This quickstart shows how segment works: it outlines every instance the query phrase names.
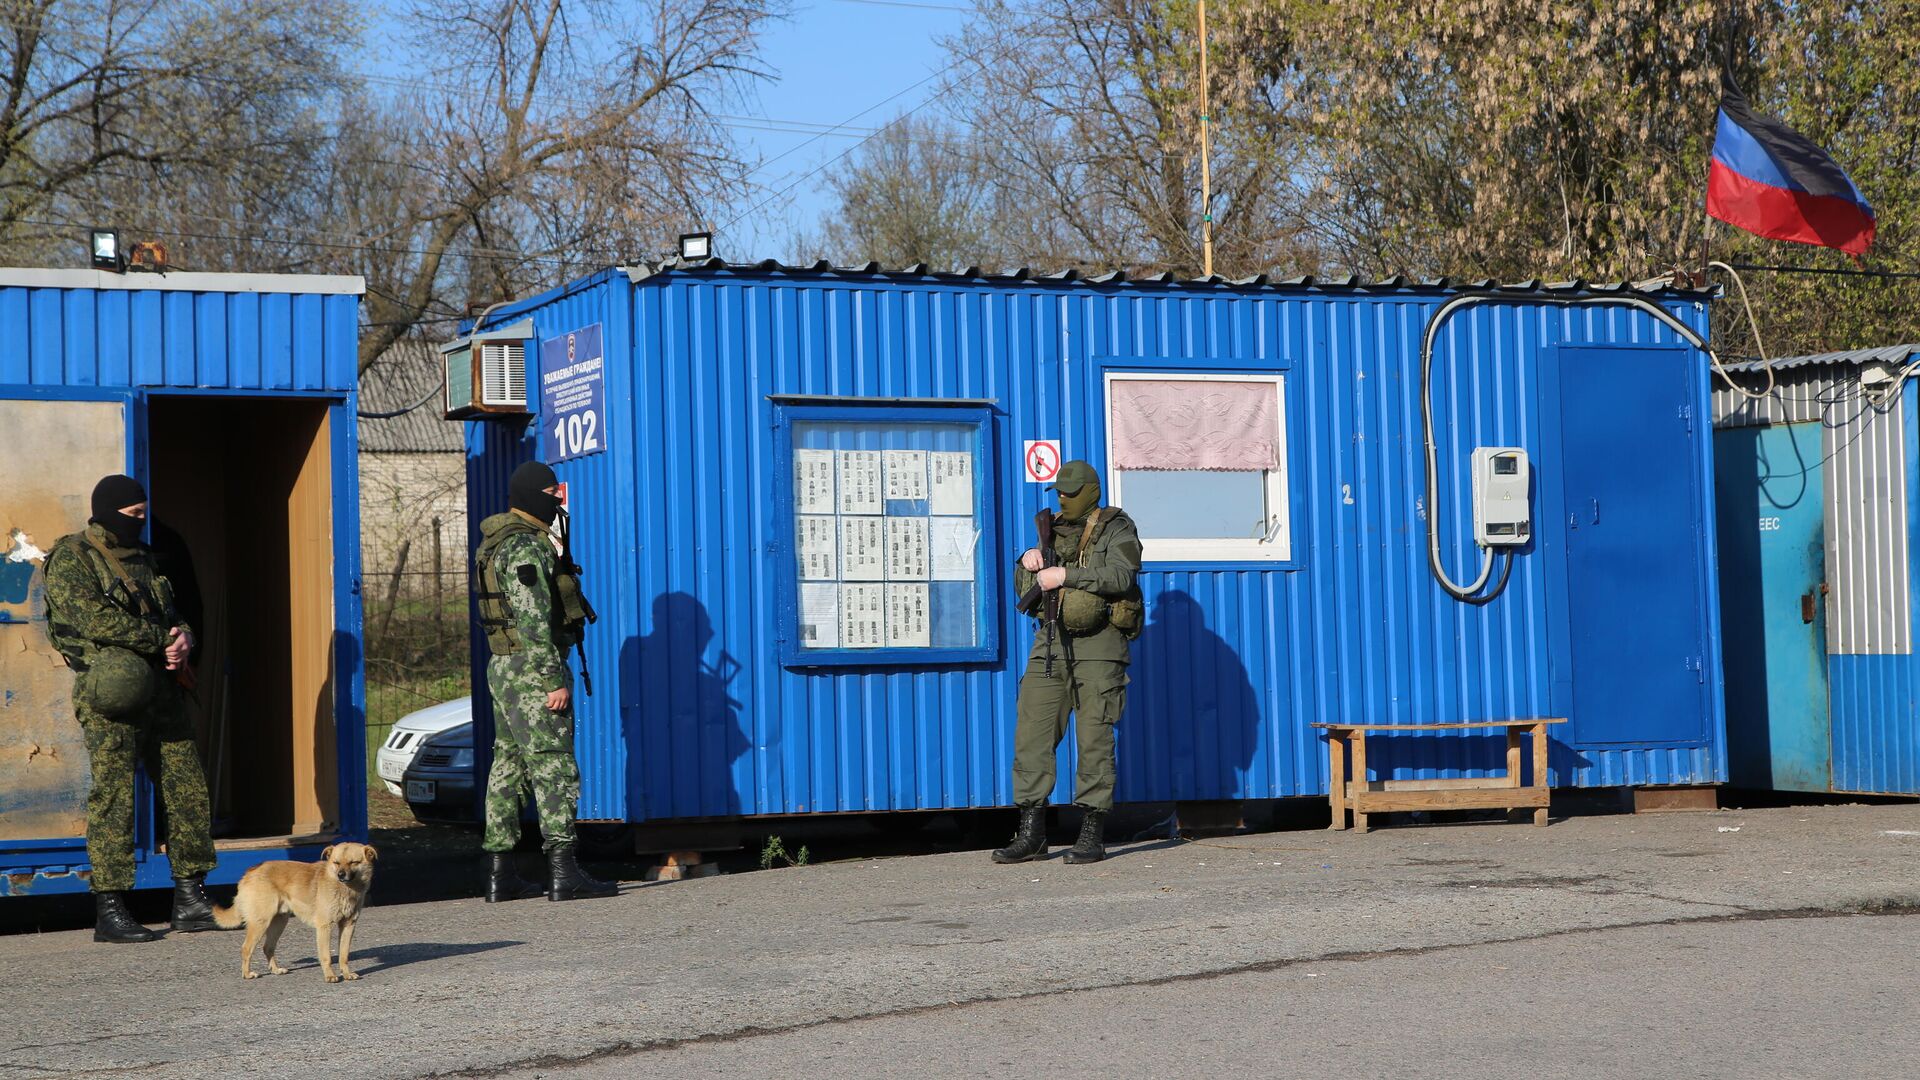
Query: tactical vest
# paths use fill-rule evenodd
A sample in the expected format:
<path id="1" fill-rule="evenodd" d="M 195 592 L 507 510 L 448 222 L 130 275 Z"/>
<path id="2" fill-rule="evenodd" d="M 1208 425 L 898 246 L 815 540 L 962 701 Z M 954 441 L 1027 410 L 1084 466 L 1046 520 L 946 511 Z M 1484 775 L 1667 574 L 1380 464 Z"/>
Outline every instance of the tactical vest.
<path id="1" fill-rule="evenodd" d="M 1098 632 L 1111 624 L 1130 640 L 1137 639 L 1144 628 L 1145 618 L 1144 596 L 1136 583 L 1122 598 L 1110 600 L 1088 591 L 1067 587 L 1062 589 L 1061 608 L 1062 626 L 1072 635 L 1081 636 Z M 1087 567 L 1087 556 L 1101 525 L 1115 516 L 1116 508 L 1103 507 L 1092 510 L 1083 527 L 1056 529 L 1053 546 L 1062 566 Z"/>
<path id="2" fill-rule="evenodd" d="M 61 537 L 42 565 L 51 566 L 56 558 L 79 560 L 92 571 L 106 600 L 130 615 L 163 627 L 173 625 L 173 597 L 165 578 L 154 575 L 149 589 L 133 578 L 122 564 L 91 542 L 84 531 Z M 53 595 L 47 594 L 47 633 L 49 640 L 71 669 L 80 672 L 88 671 L 89 659 L 96 646 L 65 619 Z"/>
<path id="3" fill-rule="evenodd" d="M 518 534 L 529 534 L 550 546 L 549 533 L 532 521 L 511 512 L 488 517 L 481 525 L 483 539 L 475 555 L 476 599 L 482 627 L 492 655 L 505 655 L 518 652 L 524 644 L 509 611 L 495 564 L 495 557 L 504 541 Z M 551 606 L 556 621 L 552 629 L 555 647 L 563 652 L 581 641 L 588 614 L 577 575 L 563 570 L 555 570 Z"/>

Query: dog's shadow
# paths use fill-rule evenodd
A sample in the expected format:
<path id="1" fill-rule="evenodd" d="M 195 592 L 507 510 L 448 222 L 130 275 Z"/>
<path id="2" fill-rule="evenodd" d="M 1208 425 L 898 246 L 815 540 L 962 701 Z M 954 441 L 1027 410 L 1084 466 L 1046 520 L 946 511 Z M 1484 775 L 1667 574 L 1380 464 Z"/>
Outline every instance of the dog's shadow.
<path id="1" fill-rule="evenodd" d="M 425 961 L 439 960 L 521 946 L 526 942 L 514 940 L 467 943 L 416 943 L 373 946 L 365 949 L 356 948 L 351 955 L 351 964 L 356 974 L 367 975 Z M 305 964 L 288 966 L 318 966 L 317 958 Z"/>

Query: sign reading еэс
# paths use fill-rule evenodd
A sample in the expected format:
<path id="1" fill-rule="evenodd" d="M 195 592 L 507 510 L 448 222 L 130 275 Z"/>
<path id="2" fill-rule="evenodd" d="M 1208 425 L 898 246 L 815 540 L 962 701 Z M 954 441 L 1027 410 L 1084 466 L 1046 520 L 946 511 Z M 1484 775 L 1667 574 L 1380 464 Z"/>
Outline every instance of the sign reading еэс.
<path id="1" fill-rule="evenodd" d="M 541 414 L 545 462 L 551 464 L 606 450 L 604 355 L 602 325 L 597 323 L 541 342 L 539 367 Z"/>

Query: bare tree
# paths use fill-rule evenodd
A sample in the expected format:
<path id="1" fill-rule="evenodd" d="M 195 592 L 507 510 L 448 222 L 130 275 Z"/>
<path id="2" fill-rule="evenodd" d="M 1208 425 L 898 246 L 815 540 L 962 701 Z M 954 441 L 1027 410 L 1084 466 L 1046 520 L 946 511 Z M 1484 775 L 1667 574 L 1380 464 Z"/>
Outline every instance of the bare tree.
<path id="1" fill-rule="evenodd" d="M 141 216 L 180 230 L 177 214 L 190 202 L 241 214 L 298 189 L 298 171 L 325 147 L 318 108 L 344 85 L 342 54 L 358 33 L 354 6 L 344 0 L 0 0 L 0 244 L 15 257 L 50 258 L 56 241 L 70 246 L 72 226 Z"/>
<path id="2" fill-rule="evenodd" d="M 838 212 L 824 223 L 823 236 L 815 243 L 833 259 L 851 261 L 873 260 L 896 267 L 922 262 L 940 268 L 997 262 L 990 240 L 995 196 L 977 149 L 948 124 L 910 114 L 901 117 L 864 143 L 829 175 L 825 186 L 837 198 Z"/>
<path id="3" fill-rule="evenodd" d="M 1105 0 L 1017 7 L 1004 0 L 992 0 L 949 48 L 972 61 L 956 71 L 947 97 L 997 187 L 999 246 L 1043 265 L 1198 273 L 1201 261 L 1199 48 L 1191 5 L 1152 0 Z M 1231 23 L 1213 48 L 1213 160 L 1216 267 L 1226 273 L 1254 272 L 1301 260 L 1305 245 L 1300 200 L 1290 181 L 1300 152 L 1291 139 L 1292 101 L 1274 63 L 1254 63 L 1287 46 L 1284 35 L 1247 33 Z"/>
<path id="4" fill-rule="evenodd" d="M 344 167 L 340 200 L 360 200 L 361 177 L 386 171 L 406 188 L 380 226 L 382 203 L 361 201 L 368 241 L 355 262 L 368 277 L 367 330 L 360 342 L 363 368 L 411 329 L 466 299 L 494 299 L 650 251 L 678 226 L 707 219 L 710 209 L 743 189 L 745 168 L 710 108 L 749 80 L 767 75 L 754 58 L 758 33 L 780 11 L 779 0 L 653 0 L 641 5 L 540 0 L 467 0 L 461 3 L 422 5 L 412 16 L 420 32 L 419 49 L 436 57 L 435 69 L 448 73 L 383 125 L 368 125 L 371 159 Z"/>

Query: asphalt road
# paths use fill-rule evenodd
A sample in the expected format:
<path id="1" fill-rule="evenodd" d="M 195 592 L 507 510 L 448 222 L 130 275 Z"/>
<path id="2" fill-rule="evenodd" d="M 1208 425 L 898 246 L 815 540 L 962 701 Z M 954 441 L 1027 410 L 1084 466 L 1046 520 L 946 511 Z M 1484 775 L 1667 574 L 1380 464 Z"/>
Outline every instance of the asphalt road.
<path id="1" fill-rule="evenodd" d="M 1821 926 L 1911 936 L 1908 918 L 1794 920 L 1779 915 L 1915 907 L 1920 806 L 1906 804 L 1569 819 L 1546 829 L 1504 824 L 1399 828 L 1373 833 L 1283 832 L 1195 842 L 1122 845 L 1100 866 L 994 866 L 979 852 L 831 863 L 641 887 L 610 900 L 580 903 L 443 901 L 370 908 L 357 936 L 358 983 L 322 983 L 307 932 L 290 930 L 283 944 L 290 975 L 241 982 L 237 933 L 197 933 L 142 946 L 96 946 L 84 930 L 0 937 L 0 1078 L 105 1072 L 141 1076 L 300 1076 L 324 1070 L 363 1077 L 545 1073 L 570 1066 L 643 1069 L 683 1054 L 746 1052 L 790 1038 L 863 1037 L 868 1025 L 899 1023 L 926 1043 L 892 1035 L 846 1073 L 976 1071 L 993 1042 L 945 1026 L 1003 1009 L 1026 1018 L 1034 1046 L 1059 1034 L 1053 1015 L 1079 1008 L 1096 1024 L 1126 1020 L 1136 1046 L 1111 1068 L 1191 1076 L 1145 1049 L 1160 1042 L 1189 1055 L 1243 1045 L 1219 1070 L 1324 1071 L 1312 1054 L 1389 1053 L 1381 1039 L 1452 1030 L 1496 1064 L 1513 1052 L 1511 1032 L 1540 1031 L 1540 1062 L 1572 1070 L 1606 1046 L 1624 1054 L 1647 1013 L 1635 990 L 1693 1002 L 1652 1013 L 1673 1026 L 1699 1015 L 1703 1047 L 1742 1030 L 1732 1019 L 1778 1017 L 1744 1029 L 1784 1046 L 1817 1045 L 1839 1013 L 1741 1011 L 1742 1000 L 1788 1001 L 1768 987 L 1796 983 L 1799 959 L 1767 966 L 1766 955 L 1812 956 Z M 1897 966 L 1913 942 L 1881 939 L 1859 950 L 1858 975 L 1839 983 L 1857 1037 L 1904 1055 L 1907 1016 L 1870 995 L 1885 987 L 1913 1000 Z M 1492 955 L 1543 949 L 1583 975 L 1555 976 L 1556 963 L 1532 963 L 1524 993 L 1475 996 L 1419 980 Z M 1866 1065 L 1781 1075 L 1915 1075 Z M 1510 1006 L 1513 1028 L 1469 1040 Z M 1314 1011 L 1347 994 L 1344 1014 Z M 1429 1054 L 1394 1075 L 1441 1064 Z M 1587 1075 L 1635 1075 L 1634 1063 Z"/>
<path id="2" fill-rule="evenodd" d="M 1920 1076 L 1920 1034 L 1910 1022 L 1919 981 L 1920 916 L 1885 915 L 1698 922 L 1560 934 L 1522 942 L 1286 964 L 1275 969 L 926 1010 L 732 1039 L 708 1040 L 563 1068 L 511 1073 L 581 1080 L 649 1073 L 674 1076 L 751 1076 L 759 1078 L 947 1077 L 1046 1078 L 1097 1076 L 1111 1080 L 1299 1075 L 1545 1080 L 1609 1078 L 1900 1077 Z"/>

